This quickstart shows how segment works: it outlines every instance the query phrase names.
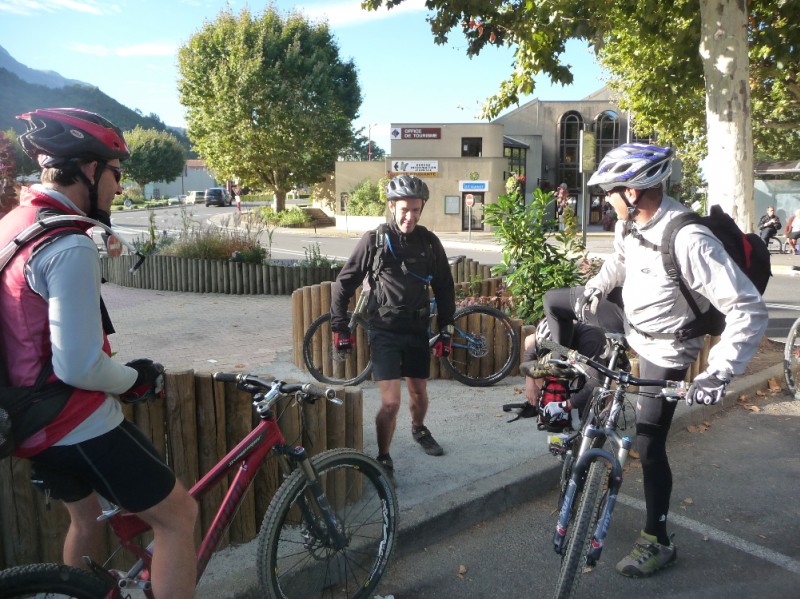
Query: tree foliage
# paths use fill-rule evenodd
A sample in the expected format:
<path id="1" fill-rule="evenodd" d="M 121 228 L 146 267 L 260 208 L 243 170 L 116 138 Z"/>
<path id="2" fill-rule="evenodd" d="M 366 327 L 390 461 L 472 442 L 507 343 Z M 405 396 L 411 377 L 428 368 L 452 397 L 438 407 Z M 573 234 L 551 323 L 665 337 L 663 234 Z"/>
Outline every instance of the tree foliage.
<path id="1" fill-rule="evenodd" d="M 198 151 L 219 178 L 238 180 L 242 185 L 270 189 L 275 193 L 277 210 L 284 209 L 286 192 L 301 186 L 316 183 L 333 170 L 337 155 L 352 142 L 351 124 L 362 101 L 354 63 L 340 60 L 338 48 L 326 24 L 312 25 L 296 12 L 284 18 L 270 5 L 257 17 L 245 8 L 235 16 L 229 9 L 223 10 L 215 21 L 206 23 L 179 51 L 179 97 L 187 112 L 188 132 Z"/>
<path id="2" fill-rule="evenodd" d="M 356 161 L 381 160 L 385 158 L 386 154 L 385 150 L 382 148 L 373 140 L 368 136 L 364 135 L 365 126 L 353 132 L 352 143 L 341 152 L 339 158 L 344 161 Z"/>
<path id="3" fill-rule="evenodd" d="M 146 184 L 157 181 L 171 182 L 181 175 L 185 165 L 185 156 L 184 149 L 176 138 L 171 133 L 138 127 L 123 134 L 131 152 L 130 158 L 124 162 L 123 168 L 125 177 L 137 183 L 143 191 Z"/>
<path id="4" fill-rule="evenodd" d="M 529 323 L 536 323 L 543 315 L 543 297 L 545 292 L 553 288 L 568 287 L 580 284 L 584 277 L 577 265 L 585 259 L 585 249 L 578 231 L 576 217 L 568 207 L 564 213 L 564 230 L 552 232 L 553 220 L 546 215 L 553 214 L 554 194 L 535 188 L 531 204 L 526 205 L 521 196 L 516 179 L 512 175 L 507 182 L 507 194 L 499 197 L 497 202 L 485 206 L 485 222 L 493 227 L 495 235 L 501 242 L 503 249 L 502 263 L 492 268 L 495 273 L 503 276 L 514 301 L 515 316 Z"/>
<path id="5" fill-rule="evenodd" d="M 6 163 L 14 166 L 9 173 L 9 176 L 16 178 L 38 173 L 41 169 L 37 162 L 26 154 L 19 143 L 17 132 L 12 128 L 4 132 L 0 132 L 0 136 L 4 136 L 8 144 L 7 148 L 3 151 L 7 154 L 10 154 L 10 158 L 5 159 Z"/>
<path id="6" fill-rule="evenodd" d="M 436 43 L 446 43 L 451 32 L 460 28 L 468 42 L 467 55 L 477 55 L 487 46 L 514 46 L 515 56 L 511 74 L 484 104 L 483 115 L 490 119 L 535 91 L 534 75 L 546 74 L 554 84 L 570 85 L 573 80 L 572 67 L 563 60 L 567 40 L 584 40 L 611 74 L 609 85 L 620 94 L 620 107 L 635 114 L 637 132 L 656 131 L 662 141 L 679 147 L 683 158 L 696 162 L 706 149 L 706 90 L 705 81 L 699 49 L 701 34 L 700 0 L 677 0 L 667 3 L 652 0 L 441 0 L 428 0 L 427 7 L 435 12 L 429 19 Z M 749 15 L 748 42 L 755 147 L 760 156 L 787 159 L 800 157 L 800 29 L 794 24 L 800 12 L 800 0 L 751 0 L 747 3 Z M 364 0 L 364 8 L 393 7 L 404 0 Z"/>
<path id="7" fill-rule="evenodd" d="M 347 207 L 348 214 L 354 216 L 381 216 L 386 213 L 387 203 L 385 192 L 385 188 L 387 180 L 385 178 L 376 183 L 368 179 L 361 180 L 353 191 L 349 195 L 349 199 Z"/>

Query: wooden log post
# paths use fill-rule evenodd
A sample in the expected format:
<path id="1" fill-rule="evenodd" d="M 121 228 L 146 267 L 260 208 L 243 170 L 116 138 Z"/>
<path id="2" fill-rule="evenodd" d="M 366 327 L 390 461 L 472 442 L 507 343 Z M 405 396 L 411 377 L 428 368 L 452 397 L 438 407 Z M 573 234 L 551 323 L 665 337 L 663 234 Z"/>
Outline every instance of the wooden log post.
<path id="1" fill-rule="evenodd" d="M 204 475 L 211 470 L 226 452 L 226 432 L 225 385 L 214 381 L 209 373 L 200 373 L 195 375 L 195 386 L 197 410 L 198 452 L 198 463 L 200 472 Z M 228 488 L 228 479 L 224 476 L 220 482 L 208 491 L 199 501 L 201 534 L 205 536 Z M 220 547 L 226 546 L 228 542 L 227 530 L 221 541 Z"/>
<path id="2" fill-rule="evenodd" d="M 293 346 L 293 361 L 297 367 L 305 369 L 302 353 L 302 348 L 305 331 L 304 325 L 303 294 L 303 290 L 296 290 L 291 294 L 292 306 L 292 324 Z"/>
<path id="3" fill-rule="evenodd" d="M 363 450 L 364 445 L 363 432 L 364 428 L 363 417 L 363 392 L 360 387 L 350 386 L 345 387 L 344 398 L 345 396 L 345 446 L 360 450 Z M 358 500 L 362 493 L 361 483 L 363 482 L 360 476 L 356 477 L 351 472 L 347 481 L 347 487 L 350 492 L 346 500 L 350 502 Z"/>
<path id="4" fill-rule="evenodd" d="M 235 383 L 225 383 L 225 398 L 227 451 L 229 451 L 252 430 L 253 420 L 253 413 L 250 395 L 237 389 Z M 249 541 L 256 535 L 257 527 L 253 490 L 251 488 L 242 499 L 239 509 L 230 527 L 230 542 L 235 544 Z"/>

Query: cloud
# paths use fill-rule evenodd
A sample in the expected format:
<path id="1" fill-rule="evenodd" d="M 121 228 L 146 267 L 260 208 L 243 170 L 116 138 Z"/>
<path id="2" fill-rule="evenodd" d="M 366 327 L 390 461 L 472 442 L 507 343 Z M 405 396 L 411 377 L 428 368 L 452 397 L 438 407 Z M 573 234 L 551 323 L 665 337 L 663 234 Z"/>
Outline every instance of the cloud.
<path id="1" fill-rule="evenodd" d="M 96 0 L 14 0 L 10 2 L 0 0 L 0 12 L 6 12 L 24 16 L 32 16 L 44 12 L 52 13 L 64 10 L 100 16 L 101 15 L 115 14 L 119 12 L 119 8 L 106 2 L 100 2 Z"/>
<path id="2" fill-rule="evenodd" d="M 107 46 L 81 43 L 72 43 L 68 45 L 68 48 L 79 53 L 97 56 L 137 57 L 140 56 L 150 57 L 159 56 L 174 56 L 177 52 L 177 47 L 175 43 L 159 42 L 153 42 L 151 43 L 145 43 L 128 46 L 115 46 L 111 47 Z"/>
<path id="3" fill-rule="evenodd" d="M 361 0 L 341 0 L 334 2 L 326 2 L 311 6 L 303 6 L 298 8 L 302 14 L 315 21 L 326 20 L 331 27 L 342 28 L 361 25 L 368 22 L 392 18 L 417 12 L 427 12 L 424 0 L 407 0 L 401 4 L 388 9 L 384 6 L 375 11 L 368 11 L 361 8 Z"/>

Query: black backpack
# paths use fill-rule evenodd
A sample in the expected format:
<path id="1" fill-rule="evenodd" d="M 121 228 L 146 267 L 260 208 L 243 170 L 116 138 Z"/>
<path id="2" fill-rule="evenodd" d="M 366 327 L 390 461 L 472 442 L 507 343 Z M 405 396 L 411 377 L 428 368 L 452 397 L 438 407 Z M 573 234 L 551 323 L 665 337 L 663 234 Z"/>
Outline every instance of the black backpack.
<path id="1" fill-rule="evenodd" d="M 641 244 L 661 252 L 662 261 L 667 274 L 678 286 L 695 316 L 695 320 L 676 333 L 676 339 L 683 340 L 698 337 L 705 334 L 720 335 L 725 327 L 725 316 L 712 305 L 706 313 L 701 312 L 683 280 L 677 262 L 674 257 L 674 244 L 677 233 L 685 224 L 696 223 L 706 226 L 719 240 L 732 259 L 754 284 L 759 293 L 763 294 L 772 275 L 769 251 L 760 236 L 754 233 L 743 233 L 731 216 L 722 211 L 721 206 L 713 205 L 708 216 L 701 216 L 693 212 L 681 214 L 668 223 L 665 229 L 660 246 L 655 246 L 634 232 Z"/>

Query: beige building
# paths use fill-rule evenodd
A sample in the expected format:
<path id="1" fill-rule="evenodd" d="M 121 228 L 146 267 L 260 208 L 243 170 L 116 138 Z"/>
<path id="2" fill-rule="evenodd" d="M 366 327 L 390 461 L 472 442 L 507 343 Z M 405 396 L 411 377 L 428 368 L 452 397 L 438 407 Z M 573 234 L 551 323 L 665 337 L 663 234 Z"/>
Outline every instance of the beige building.
<path id="1" fill-rule="evenodd" d="M 599 224 L 604 208 L 604 195 L 590 195 L 586 207 L 583 201 L 583 181 L 594 170 L 597 160 L 613 147 L 629 141 L 650 141 L 633 135 L 628 114 L 620 112 L 609 91 L 605 88 L 579 101 L 531 101 L 489 123 L 395 123 L 390 127 L 391 146 L 389 156 L 382 161 L 364 162 L 338 162 L 336 166 L 336 197 L 340 198 L 337 213 L 344 212 L 343 198 L 364 178 L 375 180 L 387 175 L 410 174 L 425 178 L 432 194 L 421 223 L 437 231 L 484 230 L 483 205 L 497 201 L 498 196 L 505 193 L 505 181 L 513 173 L 525 177 L 526 198 L 530 199 L 534 189 L 552 190 L 562 182 L 567 184 L 573 206 L 582 223 L 585 209 L 589 224 Z"/>

